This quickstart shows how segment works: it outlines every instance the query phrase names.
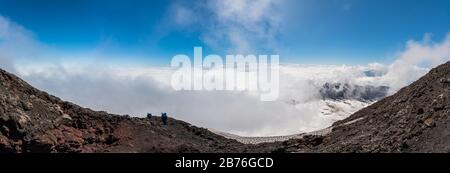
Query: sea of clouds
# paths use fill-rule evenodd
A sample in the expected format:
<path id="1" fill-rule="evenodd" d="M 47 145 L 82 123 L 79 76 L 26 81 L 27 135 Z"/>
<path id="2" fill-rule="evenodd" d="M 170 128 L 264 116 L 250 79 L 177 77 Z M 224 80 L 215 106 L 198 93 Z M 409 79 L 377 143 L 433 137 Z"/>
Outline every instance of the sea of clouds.
<path id="1" fill-rule="evenodd" d="M 68 55 L 38 41 L 30 31 L 0 15 L 0 67 L 18 75 L 37 88 L 46 91 L 63 99 L 96 110 L 104 110 L 112 113 L 143 117 L 148 112 L 155 113 L 166 112 L 171 116 L 200 126 L 245 136 L 284 135 L 316 130 L 329 126 L 336 118 L 326 116 L 320 113 L 321 99 L 319 92 L 321 86 L 328 81 L 361 85 L 389 86 L 391 94 L 421 77 L 431 68 L 450 60 L 450 36 L 436 42 L 427 35 L 421 41 L 409 40 L 404 49 L 394 56 L 395 60 L 390 64 L 373 63 L 359 66 L 331 65 L 307 65 L 283 64 L 280 68 L 280 98 L 275 102 L 261 102 L 258 95 L 243 91 L 174 91 L 169 84 L 173 69 L 166 67 L 152 67 L 128 65 L 118 65 L 114 63 L 108 63 L 107 58 L 95 54 L 81 55 L 82 60 L 76 55 Z M 272 47 L 278 32 L 279 20 L 277 16 L 268 15 L 275 1 L 264 0 L 262 4 L 240 1 L 213 1 L 204 5 L 200 5 L 193 9 L 211 10 L 215 25 L 200 26 L 209 31 L 204 33 L 201 39 L 211 47 L 224 44 L 220 39 L 231 45 L 230 52 L 241 52 L 252 51 L 253 42 L 268 43 L 267 47 Z M 177 25 L 188 28 L 196 21 L 188 21 L 186 17 L 196 14 L 184 5 L 173 5 L 176 12 L 173 17 Z M 246 17 L 238 17 L 250 7 L 258 10 Z M 366 75 L 365 71 L 373 71 L 375 75 Z M 295 99 L 296 105 L 288 104 Z M 248 38 L 251 34 L 259 37 Z"/>
<path id="2" fill-rule="evenodd" d="M 107 66 L 68 64 L 46 65 L 16 65 L 15 70 L 17 74 L 36 87 L 62 98 L 96 110 L 105 110 L 111 113 L 120 114 L 127 114 L 133 116 L 144 117 L 147 112 L 158 114 L 162 112 L 168 112 L 170 116 L 189 122 L 196 125 L 245 136 L 285 135 L 316 130 L 327 127 L 336 120 L 336 117 L 329 117 L 320 113 L 321 99 L 319 91 L 323 84 L 327 82 L 338 83 L 345 83 L 359 85 L 389 86 L 392 93 L 417 79 L 429 70 L 415 66 L 401 66 L 406 73 L 396 73 L 400 70 L 395 61 L 393 65 L 371 64 L 364 66 L 298 65 L 289 64 L 280 66 L 280 96 L 278 100 L 270 102 L 262 102 L 256 94 L 244 91 L 174 91 L 170 85 L 171 76 L 173 69 L 161 67 L 120 67 L 111 65 Z M 365 75 L 367 71 L 379 72 L 379 75 Z M 295 99 L 296 105 L 288 104 Z"/>

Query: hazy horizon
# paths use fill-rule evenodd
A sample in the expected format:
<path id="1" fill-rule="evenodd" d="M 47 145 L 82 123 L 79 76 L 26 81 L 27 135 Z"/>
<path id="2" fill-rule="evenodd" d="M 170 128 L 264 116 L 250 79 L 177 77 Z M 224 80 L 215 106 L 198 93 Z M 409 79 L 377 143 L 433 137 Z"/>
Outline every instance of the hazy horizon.
<path id="1" fill-rule="evenodd" d="M 72 1 L 44 0 L 39 1 L 25 0 L 0 0 L 0 67 L 5 69 L 23 78 L 34 86 L 69 101 L 97 110 L 142 117 L 148 112 L 156 113 L 167 112 L 171 116 L 200 126 L 246 136 L 286 135 L 321 129 L 366 105 L 345 109 L 342 115 L 325 116 L 320 112 L 325 104 L 318 93 L 324 83 L 342 83 L 365 86 L 388 86 L 390 94 L 418 79 L 433 67 L 450 60 L 450 7 L 450 1 L 397 0 L 393 1 L 355 0 L 307 0 L 299 1 L 253 0 L 145 1 L 141 0 L 125 1 L 84 0 Z M 169 64 L 175 55 L 185 54 L 191 57 L 196 46 L 203 47 L 203 56 L 211 54 L 225 55 L 229 54 L 280 55 L 280 98 L 272 102 L 262 102 L 252 92 L 230 91 L 174 91 L 170 86 L 170 77 L 173 71 Z M 366 75 L 365 71 L 372 71 L 378 75 Z"/>

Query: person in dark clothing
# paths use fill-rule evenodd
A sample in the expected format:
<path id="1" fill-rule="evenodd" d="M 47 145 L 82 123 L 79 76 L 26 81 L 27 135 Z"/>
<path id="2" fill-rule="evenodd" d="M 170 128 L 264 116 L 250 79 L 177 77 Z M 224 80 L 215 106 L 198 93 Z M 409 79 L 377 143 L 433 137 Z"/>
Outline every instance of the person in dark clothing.
<path id="1" fill-rule="evenodd" d="M 161 113 L 161 118 L 164 125 L 167 125 L 167 122 L 168 118 L 167 113 Z"/>
<path id="2" fill-rule="evenodd" d="M 152 114 L 151 113 L 147 113 L 147 118 L 150 119 L 152 118 Z"/>

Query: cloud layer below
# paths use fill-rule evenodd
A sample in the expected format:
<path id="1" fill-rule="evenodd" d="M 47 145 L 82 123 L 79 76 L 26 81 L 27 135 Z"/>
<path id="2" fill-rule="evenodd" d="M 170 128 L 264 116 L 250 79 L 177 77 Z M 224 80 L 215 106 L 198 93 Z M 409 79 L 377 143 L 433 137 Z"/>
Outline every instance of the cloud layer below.
<path id="1" fill-rule="evenodd" d="M 164 67 L 152 67 L 120 66 L 94 60 L 84 60 L 82 63 L 63 59 L 48 61 L 42 61 L 47 58 L 62 55 L 36 40 L 30 32 L 0 15 L 0 66 L 18 75 L 38 88 L 72 102 L 98 110 L 105 110 L 112 113 L 142 116 L 147 112 L 157 113 L 162 112 L 168 112 L 170 116 L 190 122 L 196 125 L 247 136 L 283 135 L 320 129 L 330 125 L 335 119 L 331 117 L 324 116 L 319 113 L 320 103 L 319 88 L 326 82 L 337 82 L 363 85 L 390 86 L 392 93 L 414 81 L 427 72 L 429 68 L 450 60 L 450 35 L 441 41 L 435 42 L 427 36 L 421 41 L 408 41 L 404 50 L 398 53 L 397 58 L 392 64 L 386 65 L 375 63 L 364 66 L 282 65 L 280 73 L 280 100 L 273 102 L 261 102 L 258 96 L 251 93 L 234 91 L 187 91 L 179 92 L 173 91 L 169 85 L 172 70 Z M 237 34 L 265 34 L 273 31 L 261 31 L 257 28 L 253 28 L 252 23 L 259 25 L 261 21 L 271 20 L 276 24 L 276 19 L 266 19 L 265 13 L 266 7 L 262 2 L 261 11 L 244 18 L 235 18 L 245 10 L 246 5 L 235 9 L 230 7 L 230 11 L 225 11 L 213 15 L 233 25 L 243 25 L 248 22 L 250 26 L 239 26 L 244 29 Z M 228 38 L 233 42 L 231 35 L 222 35 L 232 33 L 227 28 L 219 33 L 208 33 L 210 34 Z M 215 1 L 207 7 L 222 8 L 227 5 Z M 368 76 L 363 73 L 369 70 L 375 72 L 375 76 Z M 286 104 L 295 99 L 300 103 L 296 105 Z M 185 11 L 179 16 L 186 16 L 190 11 Z M 236 47 L 241 47 L 240 43 L 235 42 Z"/>

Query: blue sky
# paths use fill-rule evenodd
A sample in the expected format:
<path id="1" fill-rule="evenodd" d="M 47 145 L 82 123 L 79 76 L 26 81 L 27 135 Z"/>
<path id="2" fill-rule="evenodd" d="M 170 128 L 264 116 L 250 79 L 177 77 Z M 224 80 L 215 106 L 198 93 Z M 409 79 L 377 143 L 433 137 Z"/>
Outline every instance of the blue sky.
<path id="1" fill-rule="evenodd" d="M 340 64 L 363 64 L 371 62 L 389 62 L 394 60 L 394 54 L 403 49 L 408 40 L 421 40 L 427 32 L 432 34 L 434 40 L 442 40 L 450 30 L 450 1 L 445 0 L 290 0 L 272 1 L 268 0 L 254 1 L 210 1 L 200 0 L 194 1 L 168 0 L 60 0 L 0 0 L 0 15 L 21 26 L 32 33 L 34 39 L 45 45 L 61 52 L 77 54 L 98 50 L 105 56 L 112 55 L 116 58 L 128 61 L 156 64 L 169 64 L 172 57 L 178 53 L 191 54 L 194 46 L 203 46 L 206 53 L 226 54 L 228 53 L 281 54 L 280 62 L 291 63 Z"/>

